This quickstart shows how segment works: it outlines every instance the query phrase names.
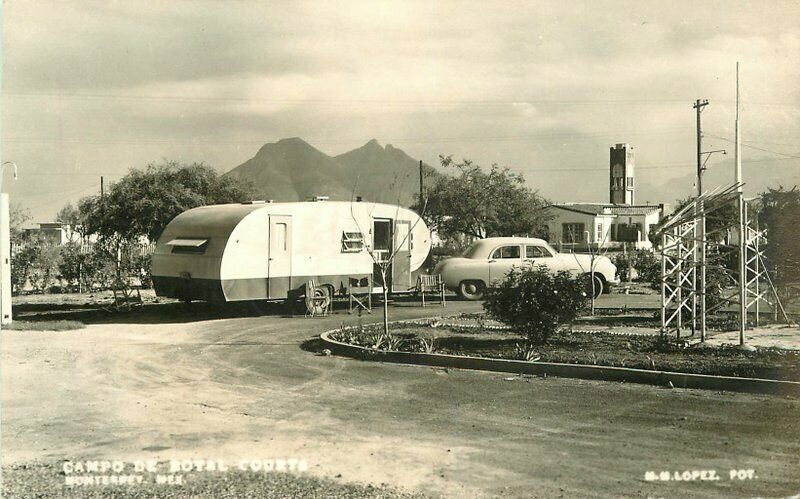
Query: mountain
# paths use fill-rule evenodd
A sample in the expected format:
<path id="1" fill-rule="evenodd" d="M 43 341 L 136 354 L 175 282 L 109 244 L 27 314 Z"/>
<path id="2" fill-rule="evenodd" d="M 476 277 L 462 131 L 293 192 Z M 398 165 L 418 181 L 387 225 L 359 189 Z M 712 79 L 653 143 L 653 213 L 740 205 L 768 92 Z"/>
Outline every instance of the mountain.
<path id="1" fill-rule="evenodd" d="M 376 200 L 393 204 L 410 205 L 418 199 L 419 189 L 419 161 L 410 157 L 403 151 L 388 144 L 384 148 L 374 139 L 363 146 L 333 158 L 342 166 L 345 175 L 357 188 L 358 194 L 367 200 Z M 426 166 L 426 172 L 430 173 L 433 169 Z"/>
<path id="2" fill-rule="evenodd" d="M 253 158 L 229 171 L 226 175 L 251 181 L 255 184 L 258 194 L 266 199 L 273 199 L 277 201 L 293 201 L 302 200 L 315 195 L 327 195 L 334 199 L 349 199 L 350 192 L 343 181 L 342 168 L 336 161 L 299 138 L 289 138 L 264 145 Z"/>
<path id="3" fill-rule="evenodd" d="M 229 171 L 226 175 L 253 181 L 260 197 L 277 201 L 292 201 L 303 200 L 313 196 L 329 196 L 331 200 L 350 200 L 352 196 L 362 196 L 364 200 L 409 206 L 417 199 L 419 188 L 419 161 L 412 158 L 403 151 L 390 145 L 383 147 L 374 138 L 361 147 L 334 157 L 330 157 L 299 138 L 291 138 L 264 145 L 253 158 Z M 435 169 L 426 166 L 426 174 L 435 175 Z"/>

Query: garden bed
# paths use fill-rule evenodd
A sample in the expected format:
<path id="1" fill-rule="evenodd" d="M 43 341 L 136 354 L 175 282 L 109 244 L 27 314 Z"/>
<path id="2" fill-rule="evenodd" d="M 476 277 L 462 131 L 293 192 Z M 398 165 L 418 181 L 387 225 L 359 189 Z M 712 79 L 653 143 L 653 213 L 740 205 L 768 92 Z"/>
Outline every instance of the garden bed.
<path id="1" fill-rule="evenodd" d="M 786 381 L 800 381 L 800 352 L 766 347 L 751 353 L 732 346 L 710 347 L 672 341 L 666 342 L 657 335 L 625 335 L 607 331 L 579 331 L 564 329 L 559 331 L 544 345 L 529 345 L 519 334 L 473 317 L 468 319 L 461 317 L 453 321 L 410 322 L 393 324 L 389 335 L 384 334 L 381 326 L 367 326 L 361 329 L 343 329 L 330 334 L 331 339 L 377 351 L 391 351 L 446 354 L 472 357 L 631 368 L 658 371 L 669 371 L 682 373 L 761 378 Z"/>

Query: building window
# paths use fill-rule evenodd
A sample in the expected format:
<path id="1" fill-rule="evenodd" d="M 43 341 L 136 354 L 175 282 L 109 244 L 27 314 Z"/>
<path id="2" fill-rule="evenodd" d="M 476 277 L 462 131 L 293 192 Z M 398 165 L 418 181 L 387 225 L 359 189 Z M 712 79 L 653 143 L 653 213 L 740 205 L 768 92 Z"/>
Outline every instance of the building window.
<path id="1" fill-rule="evenodd" d="M 562 242 L 569 243 L 577 243 L 582 241 L 584 236 L 585 229 L 585 225 L 582 223 L 563 223 L 562 226 Z"/>
<path id="2" fill-rule="evenodd" d="M 629 189 L 633 189 L 634 185 L 634 177 L 630 176 L 628 177 L 627 178 L 627 188 Z"/>
<path id="3" fill-rule="evenodd" d="M 342 252 L 347 253 L 355 253 L 359 252 L 363 249 L 364 243 L 364 235 L 360 232 L 343 232 L 342 237 Z"/>
<path id="4" fill-rule="evenodd" d="M 616 224 L 612 226 L 612 241 L 619 242 L 635 242 L 643 240 L 644 235 L 643 228 L 641 223 L 627 224 L 622 223 L 620 224 Z"/>
<path id="5" fill-rule="evenodd" d="M 603 241 L 604 237 L 604 226 L 602 222 L 598 222 L 596 225 L 596 229 L 595 242 L 599 242 Z"/>

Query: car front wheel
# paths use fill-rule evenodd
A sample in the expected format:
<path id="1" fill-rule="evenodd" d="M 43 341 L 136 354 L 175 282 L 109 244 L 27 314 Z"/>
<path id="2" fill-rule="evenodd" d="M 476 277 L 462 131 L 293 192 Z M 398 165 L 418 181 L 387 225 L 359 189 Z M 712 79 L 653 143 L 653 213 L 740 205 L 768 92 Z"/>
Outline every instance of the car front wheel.
<path id="1" fill-rule="evenodd" d="M 462 281 L 459 286 L 458 292 L 461 297 L 467 300 L 479 300 L 483 297 L 485 288 L 483 282 L 479 281 Z"/>

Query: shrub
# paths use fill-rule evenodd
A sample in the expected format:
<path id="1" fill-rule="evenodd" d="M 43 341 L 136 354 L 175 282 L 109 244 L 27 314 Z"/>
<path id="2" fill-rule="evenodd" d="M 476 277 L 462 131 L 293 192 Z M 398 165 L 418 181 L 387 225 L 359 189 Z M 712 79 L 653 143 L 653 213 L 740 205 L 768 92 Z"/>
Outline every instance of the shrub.
<path id="1" fill-rule="evenodd" d="M 646 250 L 638 250 L 634 252 L 616 254 L 614 262 L 617 268 L 617 275 L 623 281 L 628 281 L 628 268 L 633 267 L 636 271 L 636 276 L 635 281 L 648 283 L 657 288 L 660 284 L 661 268 L 659 259 L 653 252 Z"/>
<path id="2" fill-rule="evenodd" d="M 574 321 L 578 314 L 587 304 L 585 276 L 575 276 L 565 271 L 551 273 L 546 267 L 540 266 L 535 268 L 519 270 L 513 268 L 498 287 L 488 291 L 484 301 L 484 308 L 491 317 L 511 327 L 524 336 L 533 344 L 542 344 L 563 325 Z"/>

